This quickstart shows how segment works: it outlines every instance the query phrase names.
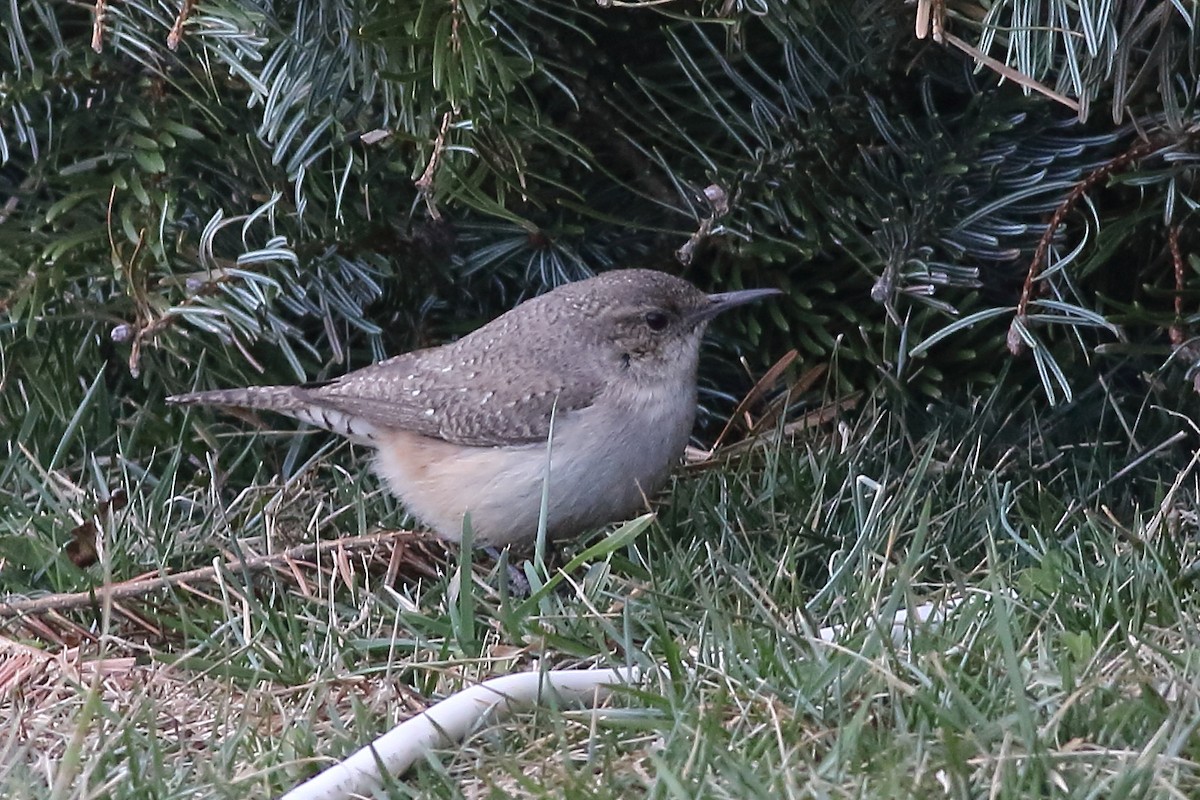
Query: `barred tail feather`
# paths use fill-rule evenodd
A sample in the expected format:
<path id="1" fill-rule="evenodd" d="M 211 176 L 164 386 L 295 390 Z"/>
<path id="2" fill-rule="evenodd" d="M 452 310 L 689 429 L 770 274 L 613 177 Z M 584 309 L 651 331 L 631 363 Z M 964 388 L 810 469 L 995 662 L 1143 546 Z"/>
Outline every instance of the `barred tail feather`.
<path id="1" fill-rule="evenodd" d="M 306 404 L 296 391 L 296 387 L 286 386 L 264 386 L 225 390 L 218 390 L 188 393 L 166 397 L 166 403 L 180 405 L 207 405 L 271 410 L 286 413 L 291 409 Z"/>
<path id="2" fill-rule="evenodd" d="M 178 405 L 203 405 L 244 408 L 277 412 L 349 438 L 359 443 L 372 444 L 380 433 L 377 428 L 364 420 L 327 406 L 309 395 L 304 388 L 295 386 L 265 386 L 238 389 L 206 391 L 175 395 L 165 398 L 168 403 Z"/>

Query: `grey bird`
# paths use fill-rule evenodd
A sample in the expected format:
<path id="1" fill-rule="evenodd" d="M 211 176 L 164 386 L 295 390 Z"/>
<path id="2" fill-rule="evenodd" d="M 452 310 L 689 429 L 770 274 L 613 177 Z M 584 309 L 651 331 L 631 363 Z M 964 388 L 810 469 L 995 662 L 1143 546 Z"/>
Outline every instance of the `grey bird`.
<path id="1" fill-rule="evenodd" d="M 532 543 L 537 532 L 549 456 L 547 531 L 549 539 L 566 539 L 637 513 L 665 482 L 685 447 L 694 422 L 700 342 L 708 323 L 722 311 L 778 293 L 774 288 L 707 294 L 682 279 L 658 271 L 631 269 L 614 271 L 560 287 L 525 302 L 455 342 L 406 353 L 322 383 L 209 391 L 169 396 L 167 402 L 264 409 L 288 415 L 376 449 L 375 469 L 411 512 L 444 539 L 458 541 L 468 516 L 476 545 L 499 547 Z"/>

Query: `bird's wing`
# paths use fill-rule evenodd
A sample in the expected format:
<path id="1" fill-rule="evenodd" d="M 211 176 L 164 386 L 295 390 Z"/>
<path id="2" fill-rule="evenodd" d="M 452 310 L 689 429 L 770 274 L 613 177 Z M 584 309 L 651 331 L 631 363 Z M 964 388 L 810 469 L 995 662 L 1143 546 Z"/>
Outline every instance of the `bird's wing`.
<path id="1" fill-rule="evenodd" d="M 592 405 L 603 384 L 573 366 L 552 359 L 519 357 L 519 362 L 504 364 L 505 358 L 489 364 L 461 363 L 452 350 L 440 348 L 404 354 L 305 390 L 306 397 L 316 404 L 359 418 L 382 429 L 400 429 L 462 445 L 479 446 L 515 445 L 544 441 L 549 433 L 552 413 L 558 416 Z"/>

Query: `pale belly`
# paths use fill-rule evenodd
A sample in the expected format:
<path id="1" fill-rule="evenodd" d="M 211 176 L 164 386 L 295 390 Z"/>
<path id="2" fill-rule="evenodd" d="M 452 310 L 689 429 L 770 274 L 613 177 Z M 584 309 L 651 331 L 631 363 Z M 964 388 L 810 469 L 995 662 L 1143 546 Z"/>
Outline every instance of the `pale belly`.
<path id="1" fill-rule="evenodd" d="M 570 538 L 614 520 L 628 518 L 648 506 L 648 498 L 662 486 L 686 445 L 694 416 L 695 394 L 643 398 L 636 411 L 620 402 L 587 408 L 558 418 L 550 448 L 550 472 L 547 528 L 550 538 Z M 460 540 L 464 517 L 469 516 L 476 544 L 492 546 L 529 542 L 535 539 L 546 478 L 547 443 L 505 447 L 466 447 L 405 432 L 392 432 L 380 438 L 376 469 L 411 512 L 447 540 Z"/>

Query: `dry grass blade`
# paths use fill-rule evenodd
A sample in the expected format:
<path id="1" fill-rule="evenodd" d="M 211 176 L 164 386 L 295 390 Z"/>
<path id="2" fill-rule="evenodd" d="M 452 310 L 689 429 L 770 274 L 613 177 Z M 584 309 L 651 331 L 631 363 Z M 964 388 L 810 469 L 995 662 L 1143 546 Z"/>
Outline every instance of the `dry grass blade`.
<path id="1" fill-rule="evenodd" d="M 827 365 L 822 364 L 813 367 L 803 372 L 788 389 L 772 401 L 759 417 L 750 427 L 750 434 L 755 435 L 773 427 L 786 412 L 793 398 L 798 397 L 811 390 L 827 371 Z"/>
<path id="2" fill-rule="evenodd" d="M 0 700 L 4 700 L 19 692 L 27 695 L 38 686 L 56 684 L 62 679 L 79 684 L 89 683 L 93 675 L 107 675 L 127 672 L 137 662 L 135 657 L 102 658 L 83 661 L 81 650 L 74 648 L 53 654 L 0 637 Z"/>
<path id="3" fill-rule="evenodd" d="M 1029 89 L 1038 92 L 1078 113 L 1080 109 L 1080 103 L 1057 92 L 1019 71 L 1012 68 L 1000 61 L 989 56 L 963 40 L 949 33 L 943 33 L 944 40 L 993 70 L 1001 76 Z"/>
<path id="4" fill-rule="evenodd" d="M 779 380 L 785 371 L 798 358 L 798 352 L 793 349 L 776 362 L 756 383 L 740 402 L 710 449 L 704 450 L 689 447 L 685 453 L 685 463 L 688 470 L 703 470 L 722 462 L 726 456 L 744 453 L 761 443 L 760 433 L 774 427 L 787 412 L 792 399 L 811 390 L 827 371 L 827 365 L 817 365 L 805 371 L 777 397 L 773 399 L 757 419 L 749 419 L 748 410 L 764 396 Z M 802 431 L 829 423 L 841 413 L 855 407 L 861 395 L 857 393 L 848 397 L 822 406 L 783 426 L 784 436 L 793 437 Z M 735 443 L 725 443 L 735 423 L 739 418 L 747 431 L 747 437 Z"/>
<path id="5" fill-rule="evenodd" d="M 789 440 L 793 439 L 802 432 L 831 423 L 842 414 L 856 408 L 863 394 L 856 393 L 839 400 L 827 403 L 818 408 L 806 413 L 801 417 L 782 426 L 784 437 Z M 743 455 L 753 449 L 764 446 L 770 439 L 760 435 L 754 435 L 740 441 L 725 446 L 715 452 L 705 452 L 693 449 L 688 450 L 686 468 L 688 472 L 701 471 L 718 467 L 725 463 L 731 458 Z"/>
<path id="6" fill-rule="evenodd" d="M 745 415 L 750 407 L 778 382 L 783 373 L 795 360 L 798 356 L 798 350 L 792 349 L 770 367 L 743 398 L 731 414 L 726 424 L 714 442 L 710 452 L 715 452 L 723 443 L 737 420 Z"/>

